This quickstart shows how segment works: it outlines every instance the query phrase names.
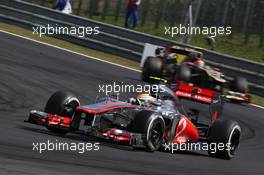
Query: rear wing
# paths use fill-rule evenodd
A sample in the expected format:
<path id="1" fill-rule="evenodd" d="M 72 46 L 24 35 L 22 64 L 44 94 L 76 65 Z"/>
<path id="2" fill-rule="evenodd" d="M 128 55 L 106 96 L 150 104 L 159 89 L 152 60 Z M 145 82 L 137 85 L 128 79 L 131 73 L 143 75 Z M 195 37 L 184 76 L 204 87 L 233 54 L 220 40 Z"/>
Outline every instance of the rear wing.
<path id="1" fill-rule="evenodd" d="M 179 83 L 176 87 L 175 92 L 178 97 L 181 98 L 189 99 L 190 100 L 199 102 L 208 104 L 212 103 L 213 97 L 215 93 L 214 91 L 205 89 L 204 88 L 200 88 L 196 86 L 185 84 Z"/>
<path id="2" fill-rule="evenodd" d="M 151 44 L 147 43 L 145 43 L 145 44 L 142 56 L 140 63 L 140 67 L 142 68 L 145 62 L 148 57 L 156 57 L 160 54 L 162 55 L 161 51 L 162 52 L 167 52 L 168 54 L 172 53 L 176 54 L 175 60 L 176 58 L 178 64 L 178 62 L 181 62 L 191 53 L 195 52 L 202 57 L 203 53 L 201 51 L 204 49 L 200 48 L 195 48 L 193 49 L 176 45 L 174 44 L 170 44 L 165 47 Z"/>
<path id="3" fill-rule="evenodd" d="M 221 95 L 214 91 L 202 88 L 197 87 L 192 85 L 185 84 L 181 84 L 181 83 L 176 86 L 175 91 L 176 96 L 181 99 L 185 99 L 203 104 L 205 104 L 209 105 L 209 109 L 211 120 L 214 121 L 221 117 L 225 101 L 225 99 L 223 95 Z"/>

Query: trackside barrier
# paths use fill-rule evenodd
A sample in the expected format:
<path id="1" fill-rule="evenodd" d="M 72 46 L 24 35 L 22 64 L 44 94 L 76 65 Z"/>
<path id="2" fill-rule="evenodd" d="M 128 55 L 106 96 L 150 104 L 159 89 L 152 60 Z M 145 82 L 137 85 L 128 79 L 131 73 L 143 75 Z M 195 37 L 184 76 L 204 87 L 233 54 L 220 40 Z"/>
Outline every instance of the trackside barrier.
<path id="1" fill-rule="evenodd" d="M 64 26 L 81 26 L 100 27 L 100 35 L 89 35 L 89 37 L 82 38 L 71 35 L 52 36 L 54 37 L 68 41 L 79 45 L 109 53 L 130 59 L 139 62 L 142 55 L 145 43 L 155 44 L 156 45 L 165 46 L 170 43 L 174 43 L 184 47 L 196 48 L 193 46 L 184 44 L 143 33 L 126 29 L 108 24 L 85 18 L 77 16 L 64 14 L 48 8 L 25 2 L 19 2 L 12 0 L 0 0 L 0 21 L 12 24 L 32 30 L 32 26 L 44 26 L 48 24 L 53 25 L 57 24 Z M 241 76 L 247 78 L 250 83 L 250 92 L 264 97 L 264 64 L 214 52 L 209 50 L 204 50 L 204 56 L 210 65 L 219 67 L 227 75 L 232 77 Z"/>

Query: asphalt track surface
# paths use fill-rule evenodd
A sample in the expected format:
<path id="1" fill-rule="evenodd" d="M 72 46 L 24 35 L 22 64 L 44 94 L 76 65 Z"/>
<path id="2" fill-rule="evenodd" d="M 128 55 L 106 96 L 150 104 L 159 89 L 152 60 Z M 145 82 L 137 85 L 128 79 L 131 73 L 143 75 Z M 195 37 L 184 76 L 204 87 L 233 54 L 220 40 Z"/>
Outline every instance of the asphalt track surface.
<path id="1" fill-rule="evenodd" d="M 142 151 L 135 151 L 129 147 L 101 142 L 99 151 L 92 151 L 81 154 L 74 152 L 45 152 L 41 154 L 33 149 L 32 143 L 41 142 L 47 142 L 47 140 L 65 142 L 98 142 L 93 138 L 71 134 L 60 136 L 49 132 L 44 128 L 22 122 L 27 118 L 29 110 L 34 109 L 43 109 L 45 103 L 51 94 L 58 90 L 67 90 L 76 94 L 80 99 L 82 104 L 92 102 L 96 96 L 98 89 L 98 84 L 105 84 L 114 82 L 140 83 L 140 74 L 130 70 L 91 59 L 41 44 L 6 34 L 0 32 L 0 129 L 0 174 L 51 174 L 55 175 L 82 174 L 161 174 L 201 174 L 205 175 L 220 174 L 248 174 L 264 174 L 264 169 L 263 165 L 264 159 L 264 122 L 263 109 L 244 105 L 228 104 L 225 106 L 224 117 L 237 120 L 241 126 L 243 136 L 239 152 L 234 159 L 229 161 L 225 160 L 211 158 L 205 153 L 177 153 L 173 154 L 161 152 L 150 153 Z"/>

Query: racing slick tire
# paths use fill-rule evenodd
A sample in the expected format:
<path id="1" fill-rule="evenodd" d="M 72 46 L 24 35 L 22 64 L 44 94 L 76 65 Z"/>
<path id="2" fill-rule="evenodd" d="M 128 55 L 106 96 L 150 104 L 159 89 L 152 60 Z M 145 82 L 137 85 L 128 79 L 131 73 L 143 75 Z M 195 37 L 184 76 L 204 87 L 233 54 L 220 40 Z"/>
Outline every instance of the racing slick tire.
<path id="1" fill-rule="evenodd" d="M 246 93 L 248 90 L 248 83 L 246 78 L 240 77 L 235 77 L 233 81 L 232 80 L 230 89 L 233 91 L 242 93 Z"/>
<path id="2" fill-rule="evenodd" d="M 241 133 L 241 129 L 237 122 L 230 120 L 219 120 L 215 121 L 210 129 L 209 134 L 208 140 L 209 148 L 208 150 L 209 156 L 217 158 L 227 159 L 228 160 L 233 158 L 239 146 L 240 142 Z M 212 144 L 215 144 L 214 148 L 211 148 Z"/>
<path id="3" fill-rule="evenodd" d="M 78 99 L 72 94 L 68 92 L 61 91 L 57 91 L 51 96 L 46 104 L 44 111 L 45 112 L 51 114 L 53 114 L 66 117 L 72 117 L 75 111 L 76 107 L 80 105 L 80 103 Z M 53 132 L 63 134 L 65 134 L 69 131 L 64 129 L 51 127 L 52 126 L 47 125 L 47 129 Z"/>
<path id="4" fill-rule="evenodd" d="M 132 126 L 130 130 L 135 133 L 139 133 L 142 134 L 142 138 L 144 146 L 146 151 L 153 152 L 159 149 L 162 143 L 163 137 L 165 130 L 165 124 L 164 120 L 161 115 L 152 111 L 142 110 L 144 111 L 141 111 L 137 114 L 136 115 L 132 123 Z"/>
<path id="5" fill-rule="evenodd" d="M 150 76 L 159 77 L 161 76 L 162 68 L 163 64 L 161 59 L 157 57 L 147 57 L 147 58 L 143 66 L 142 71 L 142 80 L 149 83 L 152 83 L 152 79 L 151 81 Z"/>
<path id="6" fill-rule="evenodd" d="M 183 65 L 179 66 L 176 72 L 176 80 L 181 81 L 189 82 L 188 81 L 190 80 L 191 76 L 191 72 L 190 68 L 186 65 Z"/>

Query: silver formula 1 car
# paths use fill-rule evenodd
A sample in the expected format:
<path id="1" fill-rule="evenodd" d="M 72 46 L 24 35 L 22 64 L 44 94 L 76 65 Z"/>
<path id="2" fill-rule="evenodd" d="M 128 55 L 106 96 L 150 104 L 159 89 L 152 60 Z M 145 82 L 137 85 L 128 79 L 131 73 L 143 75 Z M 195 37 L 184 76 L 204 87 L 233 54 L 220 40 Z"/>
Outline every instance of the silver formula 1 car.
<path id="1" fill-rule="evenodd" d="M 221 116 L 223 106 L 223 102 L 220 96 L 212 99 L 209 108 L 210 123 L 207 124 L 198 122 L 199 113 L 199 109 L 192 109 L 186 113 L 180 101 L 173 91 L 162 85 L 163 90 L 156 94 L 147 96 L 145 95 L 143 99 L 135 98 L 131 99 L 127 102 L 107 97 L 99 99 L 95 103 L 87 105 L 80 105 L 78 98 L 70 93 L 60 91 L 53 94 L 49 99 L 43 111 L 31 110 L 27 122 L 34 124 L 41 125 L 45 127 L 52 132 L 60 134 L 65 134 L 69 132 L 80 133 L 98 137 L 114 141 L 128 144 L 136 148 L 143 148 L 151 152 L 155 151 L 165 145 L 172 144 L 202 143 L 220 143 L 224 144 L 224 149 L 216 149 L 214 153 L 211 149 L 207 150 L 210 156 L 227 159 L 233 158 L 239 145 L 240 140 L 241 130 L 237 122 L 230 120 L 223 120 Z"/>

